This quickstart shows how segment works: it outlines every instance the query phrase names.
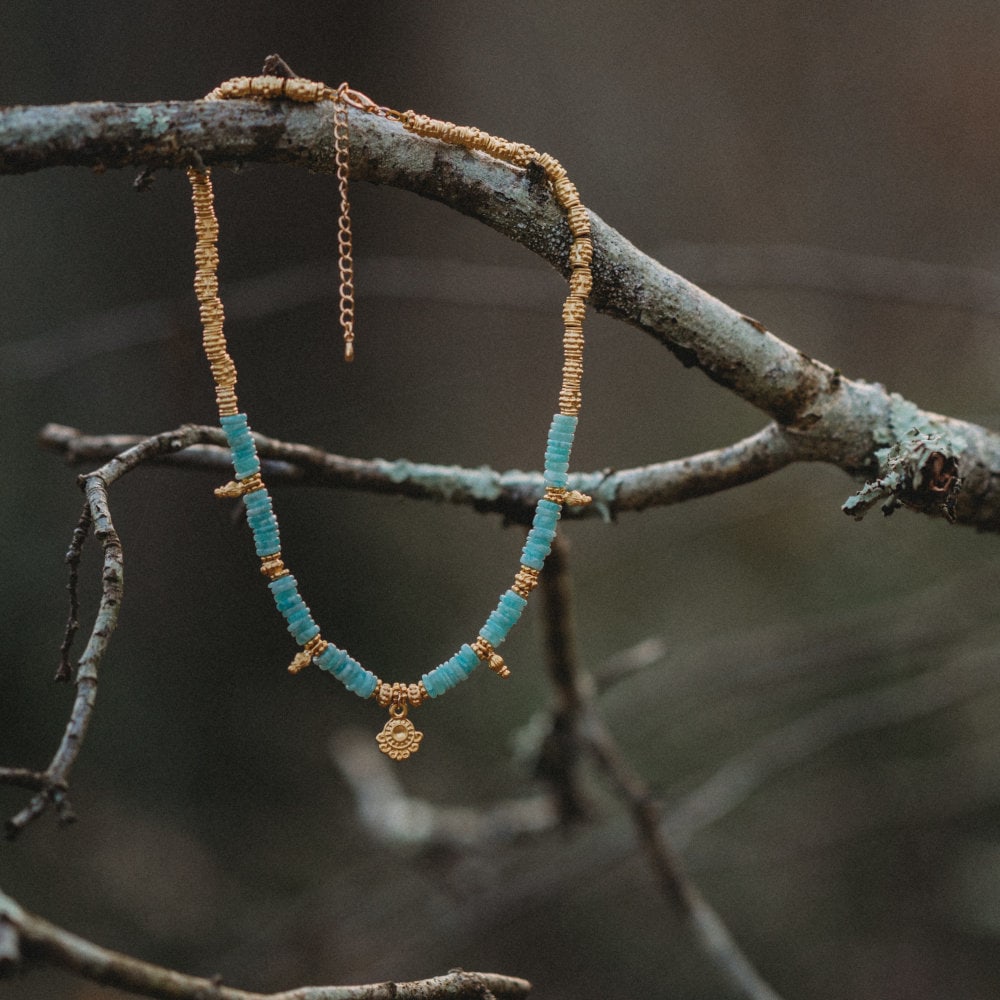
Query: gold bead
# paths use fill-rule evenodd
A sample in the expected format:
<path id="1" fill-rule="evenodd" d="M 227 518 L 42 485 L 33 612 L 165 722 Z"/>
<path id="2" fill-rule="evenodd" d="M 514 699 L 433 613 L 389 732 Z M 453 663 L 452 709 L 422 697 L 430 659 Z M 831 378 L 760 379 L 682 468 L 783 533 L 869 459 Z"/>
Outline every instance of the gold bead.
<path id="1" fill-rule="evenodd" d="M 260 572 L 270 580 L 274 580 L 289 573 L 282 560 L 280 552 L 268 555 L 262 557 L 261 562 Z"/>
<path id="2" fill-rule="evenodd" d="M 483 636 L 478 636 L 475 641 L 471 644 L 471 647 L 479 659 L 485 661 L 494 654 L 494 648 Z"/>
<path id="3" fill-rule="evenodd" d="M 533 568 L 521 564 L 511 589 L 516 593 L 525 598 L 529 597 L 532 591 L 538 585 L 539 571 Z M 550 487 L 546 489 L 545 498 L 556 502 L 560 502 L 549 495 L 549 491 L 560 488 Z"/>
<path id="4" fill-rule="evenodd" d="M 571 324 L 581 324 L 586 314 L 586 301 L 581 297 L 571 293 L 564 302 L 562 310 L 563 321 L 567 326 Z"/>
<path id="5" fill-rule="evenodd" d="M 593 246 L 592 241 L 588 238 L 579 238 L 574 241 L 571 247 L 569 254 L 569 262 L 572 267 L 590 267 L 593 255 Z"/>
<path id="6" fill-rule="evenodd" d="M 310 665 L 312 659 L 311 655 L 302 649 L 294 658 L 288 667 L 288 673 L 297 674 Z"/>
<path id="7" fill-rule="evenodd" d="M 313 103 L 328 95 L 328 89 L 324 84 L 302 78 L 286 79 L 284 91 L 285 96 L 292 100 L 303 103 Z"/>
<path id="8" fill-rule="evenodd" d="M 563 208 L 568 209 L 570 206 L 579 202 L 579 194 L 577 189 L 573 183 L 564 175 L 553 183 L 553 190 L 557 200 Z"/>
<path id="9" fill-rule="evenodd" d="M 511 672 L 500 655 L 494 653 L 490 657 L 488 663 L 489 669 L 502 678 L 508 678 Z"/>
<path id="10" fill-rule="evenodd" d="M 571 233 L 576 237 L 589 236 L 591 230 L 589 213 L 583 204 L 578 203 L 567 209 L 567 220 Z"/>
<path id="11" fill-rule="evenodd" d="M 559 181 L 566 177 L 566 171 L 558 160 L 550 154 L 546 152 L 540 154 L 536 157 L 536 161 L 542 168 L 553 185 Z"/>

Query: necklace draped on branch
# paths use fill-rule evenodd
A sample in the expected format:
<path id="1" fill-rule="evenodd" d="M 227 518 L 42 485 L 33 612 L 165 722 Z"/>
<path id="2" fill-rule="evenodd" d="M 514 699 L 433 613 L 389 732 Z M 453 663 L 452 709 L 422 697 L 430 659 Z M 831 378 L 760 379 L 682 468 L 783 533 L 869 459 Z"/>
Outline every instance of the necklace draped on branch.
<path id="1" fill-rule="evenodd" d="M 592 284 L 590 218 L 564 168 L 552 157 L 529 146 L 492 136 L 478 129 L 435 120 L 412 111 L 398 112 L 378 105 L 345 84 L 336 89 L 305 79 L 264 76 L 235 78 L 218 86 L 205 99 L 287 99 L 304 103 L 334 102 L 335 166 L 340 189 L 339 251 L 340 315 L 347 361 L 354 358 L 354 312 L 352 246 L 347 185 L 349 169 L 348 107 L 400 123 L 407 131 L 482 153 L 523 169 L 534 163 L 543 170 L 555 198 L 566 215 L 571 234 L 569 293 L 563 305 L 563 367 L 558 409 L 551 421 L 544 458 L 544 494 L 539 500 L 514 579 L 471 642 L 415 682 L 386 682 L 323 636 L 283 559 L 276 517 L 245 412 L 240 412 L 236 394 L 236 367 L 229 353 L 223 329 L 224 310 L 218 294 L 218 229 L 209 170 L 187 170 L 192 187 L 196 235 L 194 288 L 200 305 L 204 349 L 211 368 L 221 425 L 230 448 L 236 479 L 215 491 L 219 497 L 241 497 L 267 584 L 292 636 L 301 649 L 288 668 L 294 674 L 312 663 L 332 674 L 350 691 L 389 710 L 390 718 L 377 738 L 380 749 L 392 759 L 406 759 L 418 750 L 423 736 L 407 717 L 410 709 L 453 688 L 483 662 L 500 677 L 509 677 L 510 671 L 496 651 L 520 617 L 552 545 L 563 504 L 586 504 L 590 498 L 567 488 L 569 460 L 581 402 L 583 320 Z"/>

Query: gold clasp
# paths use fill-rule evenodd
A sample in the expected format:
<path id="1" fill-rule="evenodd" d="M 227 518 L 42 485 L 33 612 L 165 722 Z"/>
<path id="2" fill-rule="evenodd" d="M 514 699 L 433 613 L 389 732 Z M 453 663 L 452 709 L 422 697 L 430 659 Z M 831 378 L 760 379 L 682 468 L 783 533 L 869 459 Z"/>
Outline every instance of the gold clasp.
<path id="1" fill-rule="evenodd" d="M 359 110 L 395 121 L 401 120 L 402 114 L 397 111 L 378 104 L 362 92 L 354 89 L 345 82 L 338 87 L 336 94 L 338 100 Z"/>

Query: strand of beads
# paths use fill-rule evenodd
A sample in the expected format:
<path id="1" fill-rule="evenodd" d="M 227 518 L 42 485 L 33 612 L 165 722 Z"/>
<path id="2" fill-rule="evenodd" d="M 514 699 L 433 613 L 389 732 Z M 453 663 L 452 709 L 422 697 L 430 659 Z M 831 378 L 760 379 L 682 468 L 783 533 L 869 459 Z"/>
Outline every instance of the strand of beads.
<path id="1" fill-rule="evenodd" d="M 308 80 L 273 77 L 241 78 L 224 82 L 208 96 L 214 100 L 248 97 L 259 99 L 285 98 L 305 102 L 333 100 L 398 121 L 411 132 L 478 151 L 524 168 L 533 161 L 542 167 L 560 206 L 566 213 L 571 234 L 569 292 L 563 307 L 563 366 L 558 410 L 550 425 L 544 459 L 544 495 L 539 499 L 514 580 L 486 620 L 475 639 L 413 684 L 384 682 L 343 650 L 324 638 L 282 557 L 279 528 L 246 415 L 239 410 L 236 394 L 236 368 L 228 352 L 223 329 L 223 309 L 218 294 L 218 231 L 209 171 L 189 170 L 195 214 L 196 260 L 195 288 L 203 322 L 203 342 L 214 380 L 221 425 L 227 439 L 236 479 L 215 491 L 219 496 L 242 497 L 257 553 L 277 610 L 284 618 L 288 630 L 301 649 L 288 668 L 296 673 L 312 662 L 338 679 L 346 688 L 364 698 L 374 697 L 392 716 L 377 738 L 381 749 L 395 759 L 404 759 L 418 750 L 422 737 L 406 718 L 407 708 L 441 695 L 469 676 L 481 661 L 501 677 L 509 676 L 509 669 L 497 651 L 519 619 L 552 546 L 563 505 L 589 502 L 589 498 L 567 488 L 569 462 L 581 399 L 583 320 L 592 283 L 590 219 L 564 169 L 553 157 L 476 129 L 384 108 L 343 84 L 338 91 Z"/>

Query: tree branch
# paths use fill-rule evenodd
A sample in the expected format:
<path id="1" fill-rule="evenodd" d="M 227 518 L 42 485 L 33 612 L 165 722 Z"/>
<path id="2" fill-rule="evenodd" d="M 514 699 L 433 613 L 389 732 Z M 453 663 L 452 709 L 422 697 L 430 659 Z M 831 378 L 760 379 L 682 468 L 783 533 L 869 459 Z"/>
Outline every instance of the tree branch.
<path id="1" fill-rule="evenodd" d="M 532 985 L 525 980 L 502 975 L 454 970 L 445 975 L 419 981 L 398 983 L 388 982 L 366 985 L 304 987 L 278 993 L 264 994 L 223 986 L 219 980 L 189 976 L 100 947 L 26 911 L 10 897 L 0 891 L 0 925 L 14 941 L 6 944 L 7 959 L 0 951 L 0 975 L 7 968 L 45 963 L 55 965 L 99 983 L 160 1000 L 300 1000 L 433 1000 L 437 998 L 514 1000 L 529 993 Z"/>
<path id="2" fill-rule="evenodd" d="M 680 359 L 767 413 L 795 445 L 795 459 L 831 462 L 855 476 L 876 477 L 887 452 L 914 430 L 936 439 L 945 458 L 955 463 L 964 485 L 953 511 L 958 522 L 1000 531 L 1000 504 L 992 482 L 1000 473 L 1000 435 L 963 421 L 924 411 L 879 385 L 845 378 L 648 257 L 591 212 L 595 245 L 593 307 L 632 324 L 660 341 Z M 105 103 L 13 108 L 0 112 L 0 173 L 21 173 L 56 165 L 176 167 L 253 161 L 294 163 L 325 172 L 333 171 L 332 106 L 250 101 L 194 102 L 131 105 Z M 406 189 L 443 203 L 481 221 L 532 250 L 565 274 L 570 235 L 558 207 L 533 171 L 523 171 L 494 159 L 406 132 L 400 124 L 350 109 L 351 177 Z M 917 509 L 940 514 L 939 507 L 920 502 Z"/>
<path id="3" fill-rule="evenodd" d="M 74 816 L 66 796 L 69 774 L 79 754 L 96 701 L 98 669 L 117 624 L 123 590 L 124 569 L 122 547 L 111 518 L 107 487 L 128 470 L 141 462 L 150 449 L 150 445 L 139 445 L 86 476 L 81 480 L 90 517 L 81 517 L 75 532 L 69 556 L 73 557 L 82 545 L 88 531 L 93 530 L 103 549 L 101 597 L 89 640 L 77 665 L 76 679 L 77 693 L 66 730 L 49 766 L 34 776 L 38 790 L 27 806 L 5 824 L 7 836 L 12 839 L 51 805 L 55 805 L 61 823 L 71 822 Z M 27 787 L 21 769 L 0 769 L 0 782 Z M 60 677 L 74 627 L 75 601 L 71 597 L 70 621 L 61 652 Z"/>
<path id="4" fill-rule="evenodd" d="M 484 467 L 473 469 L 397 460 L 349 458 L 300 444 L 253 434 L 269 480 L 294 485 L 320 485 L 470 505 L 480 512 L 498 512 L 514 523 L 529 523 L 538 498 L 544 490 L 542 473 L 514 471 L 500 472 Z M 682 459 L 623 470 L 571 474 L 570 487 L 590 494 L 594 503 L 565 509 L 564 518 L 595 517 L 612 518 L 622 513 L 677 503 L 751 482 L 794 462 L 797 444 L 773 423 L 760 432 L 732 445 Z M 229 475 L 232 461 L 219 427 L 190 425 L 149 437 L 134 435 L 87 435 L 74 428 L 49 423 L 39 433 L 39 442 L 74 463 L 106 459 L 141 445 L 148 460 Z"/>
<path id="5" fill-rule="evenodd" d="M 557 762 L 546 770 L 554 784 L 565 782 L 565 788 L 557 789 L 563 814 L 579 804 L 575 762 L 581 749 L 588 752 L 629 810 L 638 843 L 646 856 L 657 888 L 690 932 L 701 951 L 726 981 L 734 997 L 750 1000 L 782 1000 L 759 975 L 714 909 L 687 875 L 664 830 L 659 807 L 645 782 L 629 763 L 616 740 L 595 709 L 591 685 L 579 667 L 574 648 L 567 545 L 557 537 L 543 581 L 545 592 L 545 622 L 549 672 L 558 697 L 548 755 Z"/>

